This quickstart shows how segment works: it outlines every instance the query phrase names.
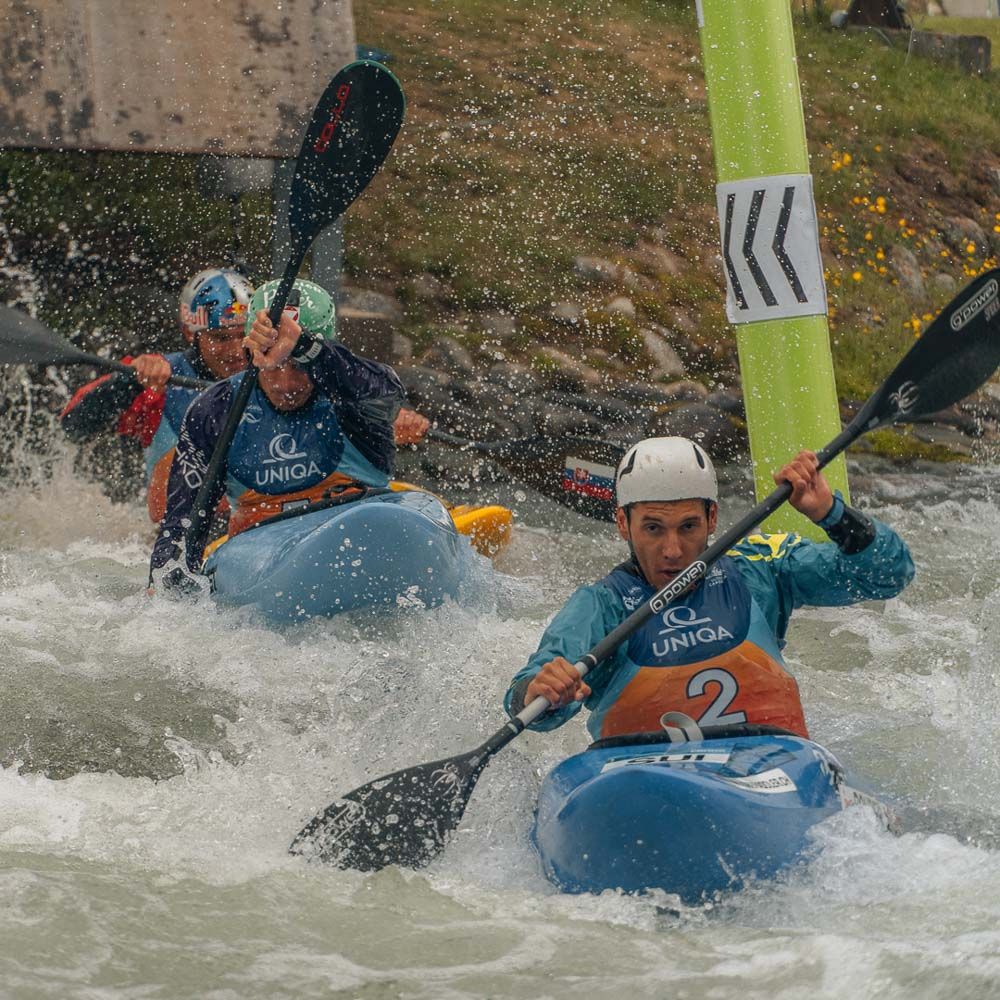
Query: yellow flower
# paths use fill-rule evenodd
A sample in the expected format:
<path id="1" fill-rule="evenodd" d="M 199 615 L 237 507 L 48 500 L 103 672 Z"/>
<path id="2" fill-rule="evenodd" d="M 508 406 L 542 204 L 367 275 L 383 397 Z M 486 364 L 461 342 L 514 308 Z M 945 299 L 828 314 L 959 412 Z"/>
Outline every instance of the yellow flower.
<path id="1" fill-rule="evenodd" d="M 859 271 L 854 271 L 852 274 L 852 279 L 856 282 L 860 282 L 862 279 L 862 273 Z"/>
<path id="2" fill-rule="evenodd" d="M 873 147 L 875 152 L 879 153 L 883 150 L 882 149 L 881 145 L 876 145 Z"/>
<path id="3" fill-rule="evenodd" d="M 880 249 L 876 251 L 876 259 L 881 261 L 885 259 L 885 255 L 883 250 Z"/>
<path id="4" fill-rule="evenodd" d="M 976 249 L 975 244 L 970 241 L 966 246 L 966 253 L 971 255 L 975 253 Z"/>
<path id="5" fill-rule="evenodd" d="M 905 228 L 907 223 L 905 218 L 899 218 L 898 223 L 899 227 Z"/>
<path id="6" fill-rule="evenodd" d="M 866 241 L 872 241 L 873 239 L 873 235 L 871 231 L 867 231 L 864 237 Z"/>
<path id="7" fill-rule="evenodd" d="M 842 157 L 843 165 L 849 165 L 852 161 L 851 154 L 845 152 Z"/>

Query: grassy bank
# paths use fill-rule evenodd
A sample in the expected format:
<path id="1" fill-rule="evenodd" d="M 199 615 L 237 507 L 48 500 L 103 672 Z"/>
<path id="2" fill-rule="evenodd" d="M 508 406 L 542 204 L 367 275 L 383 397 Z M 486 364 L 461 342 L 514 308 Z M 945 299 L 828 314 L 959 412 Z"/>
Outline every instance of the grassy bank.
<path id="1" fill-rule="evenodd" d="M 648 359 L 636 331 L 651 322 L 665 326 L 693 375 L 727 382 L 735 371 L 735 345 L 724 315 L 709 121 L 693 5 L 675 0 L 520 0 L 516 4 L 479 0 L 357 0 L 357 39 L 390 52 L 409 99 L 407 122 L 386 169 L 348 214 L 346 263 L 352 281 L 399 296 L 405 312 L 402 328 L 419 350 L 445 329 L 456 333 L 487 362 L 498 355 L 537 362 L 541 342 L 562 346 L 601 368 L 639 370 Z M 975 78 L 801 18 L 796 22 L 798 55 L 831 305 L 831 326 L 840 393 L 863 397 L 950 292 L 947 287 L 988 266 L 1000 239 L 1000 81 Z M 234 252 L 228 205 L 199 196 L 193 161 L 184 157 L 0 153 L 0 245 L 40 273 L 44 317 L 63 330 L 100 328 L 96 340 L 129 346 L 151 307 L 136 288 L 174 293 L 192 271 Z M 262 273 L 266 266 L 267 198 L 244 198 L 243 252 Z M 632 272 L 619 286 L 591 284 L 572 267 L 579 255 L 608 259 Z M 914 252 L 929 290 L 913 297 L 901 288 L 890 263 L 897 246 Z M 487 334 L 483 314 L 498 310 L 516 315 L 519 330 L 500 344 Z M 961 241 L 947 230 L 953 217 L 973 220 L 985 239 Z M 571 326 L 552 318 L 553 304 L 569 302 L 582 309 L 584 323 Z M 636 319 L 608 312 L 609 300 L 623 293 L 633 300 Z"/>
<path id="2" fill-rule="evenodd" d="M 533 336 L 572 341 L 575 335 L 546 320 L 549 303 L 568 298 L 584 303 L 595 319 L 578 347 L 608 349 L 607 326 L 599 321 L 610 293 L 584 284 L 572 271 L 574 254 L 604 256 L 648 278 L 652 287 L 632 296 L 643 316 L 683 332 L 691 364 L 706 375 L 732 363 L 730 332 L 723 315 L 710 134 L 693 7 L 674 3 L 485 3 L 478 0 L 413 5 L 393 1 L 355 5 L 358 38 L 391 51 L 411 101 L 407 128 L 377 195 L 360 204 L 349 222 L 350 268 L 355 277 L 407 295 L 408 279 L 426 271 L 445 283 L 443 302 L 457 321 L 470 322 L 468 313 L 497 306 L 520 314 Z M 990 262 L 989 247 L 951 248 L 939 233 L 942 218 L 971 217 L 989 234 L 1000 224 L 1000 190 L 990 188 L 984 165 L 1000 166 L 1000 85 L 887 49 L 875 40 L 830 31 L 814 22 L 798 22 L 797 46 L 830 291 L 836 363 L 843 395 L 865 394 L 948 293 L 940 290 L 909 299 L 895 280 L 889 259 L 896 244 L 912 249 L 928 277 L 942 272 L 960 282 Z M 442 302 L 411 302 L 408 320 L 418 332 L 439 321 Z M 666 269 L 652 249 L 661 245 L 677 256 L 680 266 Z"/>

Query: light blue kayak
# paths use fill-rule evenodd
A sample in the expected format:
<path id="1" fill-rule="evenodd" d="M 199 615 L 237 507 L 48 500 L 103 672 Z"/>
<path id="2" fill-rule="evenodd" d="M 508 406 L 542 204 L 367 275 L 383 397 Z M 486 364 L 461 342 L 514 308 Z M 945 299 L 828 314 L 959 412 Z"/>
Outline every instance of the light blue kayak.
<path id="1" fill-rule="evenodd" d="M 547 877 L 563 891 L 578 893 L 618 889 L 634 893 L 656 888 L 678 894 L 685 903 L 694 903 L 718 893 L 739 890 L 751 879 L 770 879 L 806 856 L 811 844 L 809 830 L 822 820 L 859 801 L 873 806 L 890 829 L 895 819 L 891 811 L 867 793 L 857 790 L 833 755 L 818 744 L 776 729 L 765 735 L 740 735 L 678 743 L 665 742 L 625 745 L 612 740 L 561 762 L 544 780 L 539 797 L 534 838 Z M 717 727 L 758 733 L 770 727 Z"/>
<path id="2" fill-rule="evenodd" d="M 206 559 L 205 568 L 215 600 L 227 606 L 252 606 L 271 622 L 300 621 L 361 608 L 435 606 L 458 593 L 467 546 L 461 539 L 446 508 L 434 496 L 421 492 L 381 492 L 347 503 L 279 517 L 249 529 L 222 544 Z"/>

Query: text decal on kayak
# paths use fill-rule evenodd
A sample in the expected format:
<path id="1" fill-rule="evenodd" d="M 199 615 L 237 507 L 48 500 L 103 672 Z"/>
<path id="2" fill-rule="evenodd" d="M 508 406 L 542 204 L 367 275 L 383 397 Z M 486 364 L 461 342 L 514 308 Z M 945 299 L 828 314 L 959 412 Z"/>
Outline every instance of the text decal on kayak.
<path id="1" fill-rule="evenodd" d="M 730 322 L 738 324 L 800 316 L 827 314 L 827 303 L 811 174 L 784 174 L 722 183 L 716 186 L 723 262 L 727 286 L 727 316 Z"/>

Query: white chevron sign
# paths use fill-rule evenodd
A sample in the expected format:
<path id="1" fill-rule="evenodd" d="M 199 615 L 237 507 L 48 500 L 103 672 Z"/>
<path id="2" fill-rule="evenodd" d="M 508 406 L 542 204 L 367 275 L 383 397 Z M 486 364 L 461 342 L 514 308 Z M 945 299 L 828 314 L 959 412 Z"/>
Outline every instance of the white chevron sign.
<path id="1" fill-rule="evenodd" d="M 827 313 L 827 303 L 811 174 L 785 174 L 723 183 L 716 186 L 723 262 L 727 285 L 727 318 L 735 324 Z"/>

